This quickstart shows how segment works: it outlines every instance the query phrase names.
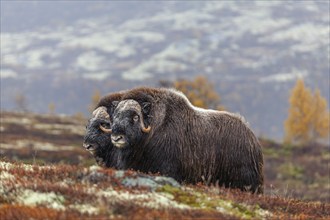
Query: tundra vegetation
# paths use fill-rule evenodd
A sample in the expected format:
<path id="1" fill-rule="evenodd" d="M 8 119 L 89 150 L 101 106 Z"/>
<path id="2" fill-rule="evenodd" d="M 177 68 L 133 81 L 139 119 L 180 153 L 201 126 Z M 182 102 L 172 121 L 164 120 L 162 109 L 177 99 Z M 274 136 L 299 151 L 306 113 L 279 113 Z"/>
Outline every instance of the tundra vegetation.
<path id="1" fill-rule="evenodd" d="M 113 169 L 100 169 L 90 165 L 95 165 L 95 159 L 81 147 L 81 141 L 85 132 L 84 128 L 85 120 L 77 120 L 72 117 L 54 115 L 50 116 L 25 113 L 1 112 L 1 135 L 0 198 L 0 213 L 1 219 L 20 219 L 30 217 L 36 219 L 44 219 L 49 218 L 56 219 L 86 217 L 141 218 L 145 216 L 149 218 L 216 218 L 243 219 L 326 219 L 330 218 L 328 166 L 330 159 L 330 154 L 327 147 L 317 144 L 307 145 L 293 148 L 289 145 L 283 145 L 264 139 L 260 140 L 263 147 L 265 165 L 264 169 L 265 179 L 265 190 L 264 195 L 254 195 L 238 191 L 219 188 L 214 185 L 207 187 L 202 183 L 195 185 L 185 185 L 179 186 L 170 182 L 162 184 L 154 181 L 152 175 L 147 175 L 131 171 L 119 172 Z M 127 176 L 137 180 L 127 184 Z"/>
<path id="2" fill-rule="evenodd" d="M 329 213 L 329 204 L 317 202 L 303 202 L 298 200 L 269 195 L 259 196 L 232 190 L 225 189 L 214 186 L 208 187 L 203 185 L 195 186 L 181 186 L 172 179 L 130 171 L 120 171 L 112 169 L 104 169 L 95 166 L 89 167 L 66 165 L 31 165 L 2 161 L 0 165 L 1 176 L 0 213 L 1 219 L 65 219 L 84 218 L 147 219 L 163 218 L 170 219 L 214 218 L 229 219 L 261 219 L 284 218 L 307 219 L 313 218 L 326 219 Z"/>

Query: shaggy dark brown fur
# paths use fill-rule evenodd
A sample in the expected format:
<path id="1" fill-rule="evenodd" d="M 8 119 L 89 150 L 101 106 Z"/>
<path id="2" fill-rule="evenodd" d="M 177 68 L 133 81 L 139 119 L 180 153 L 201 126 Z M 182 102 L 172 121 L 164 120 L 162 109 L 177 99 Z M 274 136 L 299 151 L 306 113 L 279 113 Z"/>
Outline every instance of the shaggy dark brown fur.
<path id="1" fill-rule="evenodd" d="M 122 134 L 126 141 L 125 147 L 118 149 L 120 167 L 126 169 L 130 168 L 144 172 L 156 172 L 173 177 L 180 182 L 191 183 L 196 183 L 204 180 L 209 183 L 217 183 L 224 186 L 259 193 L 263 193 L 263 158 L 260 144 L 253 133 L 239 116 L 223 111 L 206 110 L 194 107 L 183 94 L 171 89 L 138 88 L 118 93 L 120 100 L 136 100 L 140 105 L 144 124 L 151 127 L 151 131 L 147 133 L 141 132 L 141 128 L 130 119 L 136 114 L 127 104 L 125 109 L 116 108 L 117 102 L 112 102 L 114 95 L 104 97 L 97 106 L 106 106 L 111 117 L 112 136 Z M 113 148 L 110 138 L 107 144 Z M 114 160 L 110 156 L 104 160 Z"/>

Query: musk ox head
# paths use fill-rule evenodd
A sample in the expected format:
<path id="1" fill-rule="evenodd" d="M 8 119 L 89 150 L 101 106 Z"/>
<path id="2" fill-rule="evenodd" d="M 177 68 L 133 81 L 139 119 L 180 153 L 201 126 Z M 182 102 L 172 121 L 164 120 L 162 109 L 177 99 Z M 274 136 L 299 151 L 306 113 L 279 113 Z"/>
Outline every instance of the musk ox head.
<path id="1" fill-rule="evenodd" d="M 111 129 L 103 129 L 103 131 L 107 133 L 111 133 L 111 140 L 112 144 L 118 148 L 122 148 L 135 145 L 141 142 L 151 130 L 151 125 L 147 126 L 148 122 L 147 116 L 151 104 L 146 102 L 141 105 L 136 101 L 132 99 L 130 99 L 117 102 L 113 102 L 116 107 L 112 115 L 112 124 Z"/>
<path id="2" fill-rule="evenodd" d="M 109 146 L 109 140 L 110 138 L 108 133 L 110 129 L 111 124 L 110 120 L 110 116 L 107 112 L 107 108 L 103 106 L 100 107 L 99 107 L 93 112 L 93 116 L 89 121 L 86 127 L 86 134 L 84 138 L 84 142 L 83 144 L 84 148 L 94 155 L 98 152 L 100 152 L 105 150 L 110 147 Z"/>

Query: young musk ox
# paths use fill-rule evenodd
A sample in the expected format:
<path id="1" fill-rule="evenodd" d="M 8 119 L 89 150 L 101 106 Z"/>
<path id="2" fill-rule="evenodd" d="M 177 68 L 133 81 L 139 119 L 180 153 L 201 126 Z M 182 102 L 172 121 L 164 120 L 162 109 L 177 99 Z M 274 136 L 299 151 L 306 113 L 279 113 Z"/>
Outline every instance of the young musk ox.
<path id="1" fill-rule="evenodd" d="M 178 182 L 193 183 L 204 181 L 211 183 L 217 183 L 224 186 L 259 193 L 263 193 L 263 157 L 261 147 L 257 139 L 245 122 L 240 116 L 224 111 L 207 110 L 193 106 L 182 93 L 172 89 L 138 88 L 135 89 L 112 94 L 101 99 L 94 114 L 94 121 L 100 120 L 104 122 L 88 127 L 86 137 L 93 136 L 94 144 L 90 143 L 91 139 L 85 138 L 85 146 L 91 146 L 97 150 L 97 146 L 104 147 L 106 153 L 95 153 L 96 157 L 102 158 L 105 166 L 126 169 L 133 169 L 145 172 L 159 173 L 175 178 Z"/>

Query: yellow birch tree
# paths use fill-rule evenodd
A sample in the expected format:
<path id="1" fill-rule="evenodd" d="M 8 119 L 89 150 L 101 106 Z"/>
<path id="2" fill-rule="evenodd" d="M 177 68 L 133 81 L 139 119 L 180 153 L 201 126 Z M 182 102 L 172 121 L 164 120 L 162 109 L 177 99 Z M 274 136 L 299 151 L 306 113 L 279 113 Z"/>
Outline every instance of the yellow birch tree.
<path id="1" fill-rule="evenodd" d="M 327 109 L 327 103 L 325 99 L 320 95 L 320 91 L 318 90 L 313 94 L 310 89 L 306 87 L 302 79 L 299 79 L 296 84 L 291 93 L 289 101 L 290 105 L 287 119 L 284 124 L 285 126 L 285 141 L 290 143 L 299 144 L 304 144 L 317 141 L 318 139 L 325 138 L 329 136 L 329 112 Z"/>
<path id="2" fill-rule="evenodd" d="M 328 104 L 327 103 L 326 99 L 322 97 L 319 89 L 316 89 L 313 100 L 314 104 L 313 125 L 313 139 L 317 140 L 318 139 L 323 139 L 329 137 L 329 130 L 330 122 L 329 117 L 330 119 L 330 113 L 327 109 Z"/>
<path id="3" fill-rule="evenodd" d="M 174 82 L 174 88 L 184 93 L 193 105 L 198 107 L 205 108 L 209 108 L 213 109 L 222 110 L 224 109 L 224 107 L 220 105 L 220 97 L 217 93 L 214 88 L 214 85 L 210 82 L 203 76 L 197 76 L 196 78 L 190 81 L 185 79 L 179 80 Z"/>

